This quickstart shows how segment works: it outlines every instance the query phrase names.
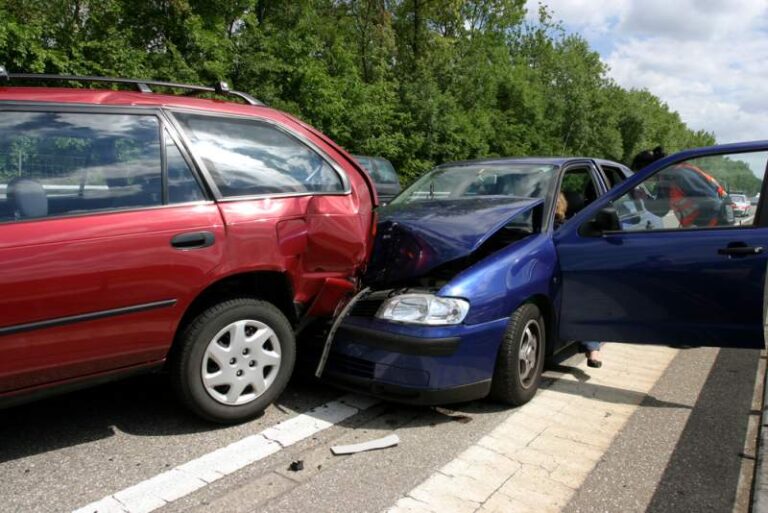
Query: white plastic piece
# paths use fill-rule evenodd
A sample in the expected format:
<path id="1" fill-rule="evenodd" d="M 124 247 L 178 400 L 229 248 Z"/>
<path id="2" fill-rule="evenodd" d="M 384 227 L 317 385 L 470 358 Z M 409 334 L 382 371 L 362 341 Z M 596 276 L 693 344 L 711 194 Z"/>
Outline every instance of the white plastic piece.
<path id="1" fill-rule="evenodd" d="M 399 444 L 399 438 L 396 434 L 392 434 L 385 437 L 355 444 L 339 446 L 331 446 L 331 452 L 335 455 L 340 455 L 353 454 L 366 451 L 382 449 L 395 446 Z"/>

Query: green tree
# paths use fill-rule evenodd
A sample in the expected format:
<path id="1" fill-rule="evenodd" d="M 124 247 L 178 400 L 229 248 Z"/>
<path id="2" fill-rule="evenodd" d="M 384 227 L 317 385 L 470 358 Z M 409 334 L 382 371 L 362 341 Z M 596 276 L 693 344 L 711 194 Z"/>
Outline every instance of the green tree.
<path id="1" fill-rule="evenodd" d="M 715 143 L 711 133 L 690 130 L 675 112 L 648 91 L 624 89 L 611 80 L 598 54 L 578 34 L 567 34 L 543 6 L 535 24 L 525 20 L 525 0 L 143 0 L 4 0 L 0 5 L 0 62 L 13 71 L 126 76 L 201 83 L 223 80 L 313 124 L 352 152 L 386 156 L 398 167 L 404 182 L 409 182 L 434 165 L 446 161 L 490 156 L 587 155 L 629 162 L 638 151 L 662 144 L 668 151 Z"/>

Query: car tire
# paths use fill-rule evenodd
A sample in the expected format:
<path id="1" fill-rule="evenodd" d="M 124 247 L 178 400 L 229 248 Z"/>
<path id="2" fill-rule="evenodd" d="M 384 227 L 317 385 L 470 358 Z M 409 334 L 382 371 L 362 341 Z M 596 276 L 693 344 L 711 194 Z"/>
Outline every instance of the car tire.
<path id="1" fill-rule="evenodd" d="M 535 394 L 540 384 L 545 356 L 545 346 L 546 336 L 544 319 L 538 307 L 530 302 L 519 307 L 512 315 L 507 326 L 497 358 L 491 387 L 490 398 L 506 404 L 517 406 L 527 403 Z"/>
<path id="2" fill-rule="evenodd" d="M 294 369 L 296 350 L 295 339 L 291 325 L 283 313 L 271 303 L 250 298 L 237 298 L 224 301 L 207 308 L 183 328 L 177 340 L 179 345 L 171 362 L 171 374 L 174 386 L 183 403 L 200 417 L 219 423 L 238 423 L 257 416 L 283 392 Z"/>

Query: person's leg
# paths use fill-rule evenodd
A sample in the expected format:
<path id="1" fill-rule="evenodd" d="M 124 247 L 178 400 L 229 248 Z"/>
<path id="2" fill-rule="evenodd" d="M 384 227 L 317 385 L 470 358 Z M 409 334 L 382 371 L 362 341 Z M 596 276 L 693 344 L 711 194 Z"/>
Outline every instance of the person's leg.
<path id="1" fill-rule="evenodd" d="M 600 356 L 600 352 L 601 342 L 595 341 L 585 341 L 581 343 L 582 350 L 586 353 L 587 359 L 587 363 L 589 367 L 597 368 L 601 367 L 602 363 Z"/>
<path id="2" fill-rule="evenodd" d="M 599 351 L 601 347 L 601 342 L 595 341 L 583 341 L 585 342 L 581 342 L 581 347 L 584 352 L 588 352 Z"/>

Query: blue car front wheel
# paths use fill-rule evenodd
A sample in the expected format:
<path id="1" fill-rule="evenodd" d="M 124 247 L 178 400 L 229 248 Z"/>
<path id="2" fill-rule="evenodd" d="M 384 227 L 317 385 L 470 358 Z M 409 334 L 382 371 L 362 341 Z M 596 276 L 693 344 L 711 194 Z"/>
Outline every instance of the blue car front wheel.
<path id="1" fill-rule="evenodd" d="M 497 401 L 516 406 L 528 402 L 535 394 L 540 384 L 544 361 L 546 337 L 544 319 L 538 307 L 531 303 L 526 303 L 517 309 L 510 318 L 497 358 L 491 389 L 491 397 Z"/>

